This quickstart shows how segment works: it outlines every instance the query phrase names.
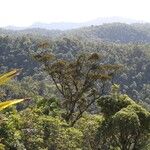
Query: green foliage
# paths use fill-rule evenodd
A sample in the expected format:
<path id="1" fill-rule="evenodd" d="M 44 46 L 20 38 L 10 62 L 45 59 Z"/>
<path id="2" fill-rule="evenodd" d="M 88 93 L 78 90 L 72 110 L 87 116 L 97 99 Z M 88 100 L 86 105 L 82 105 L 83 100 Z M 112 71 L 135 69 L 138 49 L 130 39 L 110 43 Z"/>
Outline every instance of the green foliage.
<path id="1" fill-rule="evenodd" d="M 37 101 L 36 112 L 40 114 L 55 116 L 60 116 L 62 112 L 62 110 L 60 108 L 60 102 L 55 98 L 45 99 L 41 98 L 43 99 L 40 99 Z"/>
<path id="2" fill-rule="evenodd" d="M 11 79 L 16 76 L 17 76 L 20 71 L 16 69 L 11 71 L 0 75 L 0 85 L 4 84 Z M 6 101 L 4 102 L 0 102 L 0 111 L 8 107 L 21 102 L 25 100 L 23 99 L 15 99 L 13 100 Z M 1 143 L 0 144 L 0 149 L 3 150 L 5 149 L 5 145 Z M 0 137 L 0 143 L 1 141 L 1 135 Z M 3 129 L 6 130 L 8 129 Z M 1 132 L 2 134 L 2 131 Z"/>
<path id="3" fill-rule="evenodd" d="M 97 133 L 98 127 L 99 129 L 99 123 L 100 125 L 103 120 L 103 117 L 99 115 L 92 115 L 88 113 L 87 113 L 85 114 L 84 115 L 80 120 L 79 119 L 75 126 L 75 128 L 81 131 L 83 135 L 82 149 L 87 150 L 95 150 L 97 148 L 97 144 L 95 140 L 95 137 Z"/>
<path id="4" fill-rule="evenodd" d="M 1 72 L 5 72 L 10 68 L 23 68 L 21 76 L 0 87 L 0 97 L 3 102 L 6 99 L 12 99 L 28 97 L 32 100 L 17 107 L 17 111 L 14 106 L 0 114 L 0 150 L 56 150 L 97 150 L 98 148 L 102 150 L 150 150 L 149 139 L 150 115 L 148 111 L 141 106 L 143 106 L 149 109 L 150 99 L 150 89 L 149 85 L 150 79 L 150 44 L 149 46 L 150 37 L 149 24 L 135 24 L 129 25 L 117 23 L 90 27 L 69 31 L 49 31 L 41 29 L 35 29 L 19 31 L 7 31 L 1 30 L 0 43 L 0 68 Z M 41 54 L 36 57 L 39 61 L 44 61 L 48 74 L 53 74 L 53 78 L 57 81 L 54 84 L 47 74 L 41 71 L 44 66 L 32 59 L 34 54 Z M 19 70 L 12 70 L 12 76 L 9 73 L 4 76 L 0 76 L 0 81 L 3 82 L 16 75 Z M 120 65 L 111 65 L 113 64 L 123 64 L 123 70 L 119 71 L 120 75 L 117 76 Z M 89 73 L 86 80 L 88 84 L 84 84 L 85 78 L 90 67 L 93 67 Z M 95 101 L 99 99 L 98 104 L 101 108 L 97 108 Z M 112 81 L 113 87 L 110 94 L 109 89 Z M 119 82 L 122 95 L 119 90 L 119 86 L 114 84 Z M 64 95 L 57 89 L 64 90 Z M 100 97 L 103 94 L 109 94 L 110 95 Z M 76 102 L 74 104 L 74 98 L 77 96 Z M 55 55 L 48 55 L 52 53 Z M 72 128 L 70 126 L 72 121 Z"/>
<path id="5" fill-rule="evenodd" d="M 20 113 L 16 112 L 14 112 L 9 115 L 8 119 L 3 118 L 3 122 L 0 125 L 0 137 L 4 140 L 1 140 L 2 144 L 6 146 L 8 150 L 13 148 L 21 150 L 22 149 L 26 149 L 30 150 L 35 149 L 39 150 L 42 149 L 56 149 L 62 150 L 67 149 L 65 150 L 76 149 L 81 149 L 82 143 L 82 136 L 83 138 L 82 132 L 77 129 L 68 127 L 68 125 L 63 121 L 60 118 L 56 117 L 55 118 L 50 116 L 42 115 L 39 116 L 39 114 L 34 112 L 35 110 L 28 109 Z"/>
<path id="6" fill-rule="evenodd" d="M 101 110 L 104 115 L 104 120 L 101 124 L 99 128 L 99 133 L 98 131 L 97 137 L 100 141 L 97 142 L 102 142 L 102 144 L 107 146 L 109 149 L 111 146 L 116 147 L 120 147 L 121 150 L 126 150 L 139 149 L 143 147 L 141 146 L 145 146 L 145 140 L 148 140 L 150 137 L 149 138 L 150 124 L 150 113 L 139 105 L 137 104 L 131 99 L 126 95 L 123 95 L 119 93 L 112 93 L 112 95 L 103 97 L 98 101 L 98 105 L 102 108 Z M 101 140 L 100 137 L 105 137 Z"/>
<path id="7" fill-rule="evenodd" d="M 77 149 L 81 148 L 82 138 L 82 132 L 79 131 L 74 128 L 68 128 L 67 125 L 58 119 L 56 119 L 48 117 L 49 118 L 45 117 L 47 118 L 41 118 L 40 120 L 43 126 L 44 142 L 48 149 L 57 149 L 64 150 L 64 149 L 68 150 L 73 149 Z"/>
<path id="8" fill-rule="evenodd" d="M 142 95 L 145 91 L 146 93 L 146 89 L 143 89 L 143 86 L 149 83 L 150 76 L 149 75 L 149 66 L 150 62 L 149 55 L 150 48 L 149 44 L 144 44 L 147 40 L 147 34 L 145 38 L 146 33 L 148 34 L 149 32 L 146 27 L 147 26 L 149 29 L 149 25 L 141 25 L 140 33 L 137 29 L 136 25 L 114 24 L 107 24 L 107 25 L 91 27 L 73 31 L 68 32 L 68 30 L 64 35 L 60 35 L 59 38 L 52 38 L 48 39 L 40 33 L 36 36 L 32 36 L 35 32 L 34 30 L 29 32 L 31 36 L 27 35 L 23 35 L 15 32 L 14 36 L 9 36 L 9 31 L 2 36 L 0 36 L 0 49 L 1 53 L 0 58 L 0 63 L 3 66 L 0 66 L 0 71 L 4 72 L 10 68 L 23 68 L 22 74 L 18 78 L 34 75 L 33 78 L 41 81 L 46 77 L 44 73 L 41 73 L 41 65 L 32 59 L 32 56 L 40 52 L 44 52 L 48 53 L 53 52 L 58 58 L 68 60 L 73 60 L 78 53 L 89 52 L 91 53 L 96 52 L 100 53 L 103 57 L 102 62 L 109 64 L 123 64 L 124 70 L 119 77 L 113 79 L 121 85 L 121 90 L 126 93 L 131 97 L 138 100 L 144 101 L 145 105 L 149 104 L 149 99 Z M 37 47 L 43 44 L 47 42 L 49 47 L 43 48 Z M 126 37 L 121 34 L 125 31 L 129 33 L 125 33 Z M 105 40 L 102 43 L 102 38 L 101 34 Z M 122 44 L 124 40 L 128 44 Z M 110 42 L 115 41 L 115 44 Z M 115 31 L 118 29 L 119 27 L 119 31 Z M 144 33 L 141 30 L 145 30 Z M 138 41 L 140 43 L 134 43 Z M 23 31 L 26 33 L 28 31 Z M 52 31 L 56 32 L 57 35 L 57 31 Z M 49 33 L 46 34 L 49 35 Z"/>

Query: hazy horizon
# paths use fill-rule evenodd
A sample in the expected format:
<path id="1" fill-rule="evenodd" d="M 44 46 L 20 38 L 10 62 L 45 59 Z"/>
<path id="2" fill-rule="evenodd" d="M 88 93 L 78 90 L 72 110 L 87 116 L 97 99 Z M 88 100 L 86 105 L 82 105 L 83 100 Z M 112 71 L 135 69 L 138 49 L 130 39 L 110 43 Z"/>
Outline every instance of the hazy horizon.
<path id="1" fill-rule="evenodd" d="M 124 18 L 137 20 L 141 21 L 150 22 L 149 9 L 150 1 L 146 0 L 137 0 L 139 1 L 133 0 L 112 0 L 114 1 L 106 0 L 104 1 L 102 0 L 61 0 L 11 0 L 13 1 L 6 0 L 0 0 L 1 2 L 0 17 L 0 27 L 11 26 L 25 27 L 37 22 L 48 23 L 67 22 L 80 23 L 89 21 L 94 20 L 98 18 L 120 17 Z"/>

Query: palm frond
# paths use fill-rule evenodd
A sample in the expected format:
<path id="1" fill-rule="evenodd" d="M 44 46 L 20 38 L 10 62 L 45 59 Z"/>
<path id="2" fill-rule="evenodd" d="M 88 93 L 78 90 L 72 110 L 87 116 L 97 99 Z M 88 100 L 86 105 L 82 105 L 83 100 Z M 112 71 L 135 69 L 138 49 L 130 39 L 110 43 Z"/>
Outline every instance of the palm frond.
<path id="1" fill-rule="evenodd" d="M 15 99 L 13 100 L 9 100 L 4 102 L 0 102 L 0 111 L 8 107 L 21 102 L 25 100 L 23 99 Z"/>
<path id="2" fill-rule="evenodd" d="M 11 71 L 0 75 L 0 85 L 1 85 L 8 81 L 19 74 L 20 73 L 20 69 L 15 69 Z"/>

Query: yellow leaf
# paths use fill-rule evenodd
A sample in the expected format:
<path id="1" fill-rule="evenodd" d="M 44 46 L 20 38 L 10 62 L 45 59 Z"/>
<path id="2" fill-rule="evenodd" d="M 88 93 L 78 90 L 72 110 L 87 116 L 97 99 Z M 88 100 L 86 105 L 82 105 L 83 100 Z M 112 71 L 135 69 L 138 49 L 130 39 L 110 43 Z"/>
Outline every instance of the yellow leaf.
<path id="1" fill-rule="evenodd" d="M 20 103 L 21 102 L 25 100 L 23 99 L 16 99 L 7 101 L 3 102 L 0 102 L 0 111 L 8 107 L 13 105 L 14 104 Z"/>
<path id="2" fill-rule="evenodd" d="M 0 75 L 0 85 L 1 85 L 8 81 L 19 74 L 20 72 L 20 70 L 19 69 L 15 69 L 11 71 Z"/>

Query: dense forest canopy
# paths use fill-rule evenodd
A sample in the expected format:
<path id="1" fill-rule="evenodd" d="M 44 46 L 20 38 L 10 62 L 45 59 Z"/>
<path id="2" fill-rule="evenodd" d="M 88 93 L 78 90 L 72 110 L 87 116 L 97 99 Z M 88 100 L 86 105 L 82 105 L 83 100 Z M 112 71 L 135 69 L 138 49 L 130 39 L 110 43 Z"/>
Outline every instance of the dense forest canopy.
<path id="1" fill-rule="evenodd" d="M 105 24 L 98 26 L 92 26 L 66 31 L 39 29 L 29 29 L 16 31 L 0 29 L 0 73 L 3 73 L 14 68 L 22 69 L 20 75 L 4 85 L 0 86 L 0 98 L 2 102 L 7 99 L 28 98 L 29 100 L 16 106 L 11 107 L 3 111 L 0 115 L 0 149 L 27 150 L 149 150 L 150 130 L 150 69 L 150 24 L 131 24 L 114 23 L 110 24 Z"/>

